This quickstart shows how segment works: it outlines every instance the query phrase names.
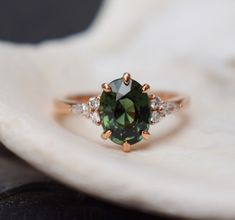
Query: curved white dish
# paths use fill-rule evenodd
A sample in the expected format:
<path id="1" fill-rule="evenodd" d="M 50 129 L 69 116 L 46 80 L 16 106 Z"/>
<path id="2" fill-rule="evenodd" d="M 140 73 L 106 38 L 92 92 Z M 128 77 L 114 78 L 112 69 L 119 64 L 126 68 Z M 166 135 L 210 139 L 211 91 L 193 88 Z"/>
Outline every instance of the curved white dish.
<path id="1" fill-rule="evenodd" d="M 235 120 L 232 116 L 235 110 L 234 96 L 235 92 L 234 57 L 235 47 L 233 41 L 235 37 L 233 20 L 235 20 L 234 1 L 222 2 L 207 1 L 202 3 L 181 1 L 176 4 L 165 1 L 144 1 L 122 0 L 106 2 L 96 22 L 88 32 L 60 41 L 51 41 L 38 46 L 20 46 L 1 42 L 0 47 L 0 140 L 12 151 L 44 172 L 73 187 L 104 198 L 141 209 L 174 214 L 191 217 L 230 218 L 235 219 L 235 136 Z M 187 113 L 178 117 L 170 116 L 151 129 L 153 136 L 152 140 L 139 146 L 137 150 L 127 154 L 117 150 L 111 142 L 103 142 L 100 138 L 101 128 L 84 119 L 70 118 L 65 122 L 66 129 L 58 124 L 53 117 L 52 103 L 55 97 L 71 93 L 99 90 L 101 83 L 120 77 L 124 71 L 132 72 L 135 79 L 143 83 L 147 82 L 157 89 L 167 89 L 188 93 L 192 98 L 192 104 Z"/>

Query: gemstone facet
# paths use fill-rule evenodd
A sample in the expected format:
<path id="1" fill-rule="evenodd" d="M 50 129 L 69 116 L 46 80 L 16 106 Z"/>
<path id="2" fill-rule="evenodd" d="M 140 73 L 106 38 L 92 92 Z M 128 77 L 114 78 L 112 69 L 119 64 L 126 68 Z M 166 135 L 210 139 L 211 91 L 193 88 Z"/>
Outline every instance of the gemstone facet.
<path id="1" fill-rule="evenodd" d="M 122 78 L 112 81 L 109 85 L 112 91 L 103 91 L 100 100 L 99 112 L 102 126 L 105 131 L 109 130 L 112 131 L 110 138 L 114 143 L 122 145 L 125 143 L 131 144 L 131 145 L 136 143 L 143 139 L 142 135 L 142 131 L 148 131 L 150 123 L 151 115 L 150 106 L 150 102 L 149 98 L 147 94 L 142 92 L 142 87 L 139 83 L 134 80 L 130 79 L 129 83 L 126 85 Z"/>

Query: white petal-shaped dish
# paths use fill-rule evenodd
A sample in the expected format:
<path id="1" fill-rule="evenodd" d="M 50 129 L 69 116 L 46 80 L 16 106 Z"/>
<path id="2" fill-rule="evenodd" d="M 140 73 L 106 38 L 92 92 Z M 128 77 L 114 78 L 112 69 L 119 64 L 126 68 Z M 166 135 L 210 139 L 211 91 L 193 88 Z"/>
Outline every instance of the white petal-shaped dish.
<path id="1" fill-rule="evenodd" d="M 204 1 L 202 5 L 197 1 L 182 1 L 174 2 L 148 0 L 144 1 L 120 0 L 121 1 L 106 1 L 96 21 L 89 31 L 60 41 L 52 41 L 36 46 L 25 45 L 21 46 L 2 42 L 0 46 L 0 140 L 12 151 L 41 170 L 63 182 L 78 189 L 122 204 L 156 212 L 170 213 L 190 217 L 206 217 L 221 219 L 235 218 L 235 119 L 232 115 L 235 111 L 234 97 L 235 93 L 235 48 L 234 44 L 235 34 L 234 24 L 235 18 L 235 1 Z M 128 154 L 121 152 L 109 141 L 105 142 L 100 139 L 101 128 L 97 127 L 87 120 L 76 117 L 69 117 L 62 126 L 53 119 L 53 98 L 71 93 L 81 93 L 93 91 L 100 92 L 100 83 L 108 82 L 122 75 L 126 71 L 131 72 L 136 80 L 151 84 L 152 88 L 163 89 L 188 93 L 192 99 L 192 106 L 185 114 L 168 117 L 151 129 L 153 139 L 138 146 L 138 149 Z"/>

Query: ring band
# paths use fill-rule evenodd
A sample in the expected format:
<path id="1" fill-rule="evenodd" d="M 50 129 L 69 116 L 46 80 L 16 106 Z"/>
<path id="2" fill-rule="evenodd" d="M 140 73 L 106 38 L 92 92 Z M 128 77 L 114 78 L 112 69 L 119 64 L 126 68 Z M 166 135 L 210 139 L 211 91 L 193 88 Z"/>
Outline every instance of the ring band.
<path id="1" fill-rule="evenodd" d="M 90 119 L 97 125 L 102 125 L 104 131 L 101 136 L 104 139 L 110 139 L 115 143 L 121 145 L 124 152 L 128 152 L 131 150 L 131 146 L 143 139 L 147 140 L 150 136 L 149 129 L 149 125 L 157 124 L 159 121 L 167 115 L 171 114 L 188 106 L 189 102 L 189 97 L 172 92 L 154 91 L 150 94 L 148 94 L 150 87 L 148 84 L 140 85 L 139 83 L 132 79 L 130 73 L 124 73 L 123 77 L 115 80 L 110 83 L 102 83 L 102 89 L 103 91 L 101 95 L 91 94 L 72 95 L 68 96 L 64 99 L 58 100 L 55 101 L 55 112 L 57 116 L 63 117 L 69 114 L 82 115 Z"/>

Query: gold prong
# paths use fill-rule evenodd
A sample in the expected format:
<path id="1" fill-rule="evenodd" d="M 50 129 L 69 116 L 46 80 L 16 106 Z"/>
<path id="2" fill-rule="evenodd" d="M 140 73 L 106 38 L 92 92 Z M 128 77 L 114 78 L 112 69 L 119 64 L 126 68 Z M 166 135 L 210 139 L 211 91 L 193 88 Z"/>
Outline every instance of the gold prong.
<path id="1" fill-rule="evenodd" d="M 149 139 L 151 135 L 150 134 L 148 131 L 142 131 L 141 134 L 144 139 L 147 140 Z"/>
<path id="2" fill-rule="evenodd" d="M 103 83 L 102 86 L 102 90 L 105 92 L 111 92 L 112 91 L 110 85 L 107 83 Z"/>
<path id="3" fill-rule="evenodd" d="M 144 84 L 142 87 L 142 91 L 143 93 L 147 93 L 150 89 L 150 86 L 148 84 Z"/>
<path id="4" fill-rule="evenodd" d="M 131 150 L 131 145 L 126 141 L 122 146 L 123 153 L 124 152 L 130 152 Z"/>
<path id="5" fill-rule="evenodd" d="M 112 132 L 111 130 L 106 130 L 108 131 L 104 131 L 101 135 L 102 139 L 106 140 L 111 136 Z"/>
<path id="6" fill-rule="evenodd" d="M 126 72 L 127 73 L 124 73 L 122 78 L 125 85 L 128 85 L 131 79 L 131 77 L 130 73 Z"/>
<path id="7" fill-rule="evenodd" d="M 149 96 L 149 100 L 153 100 L 156 99 L 156 95 L 154 94 L 150 94 Z"/>

